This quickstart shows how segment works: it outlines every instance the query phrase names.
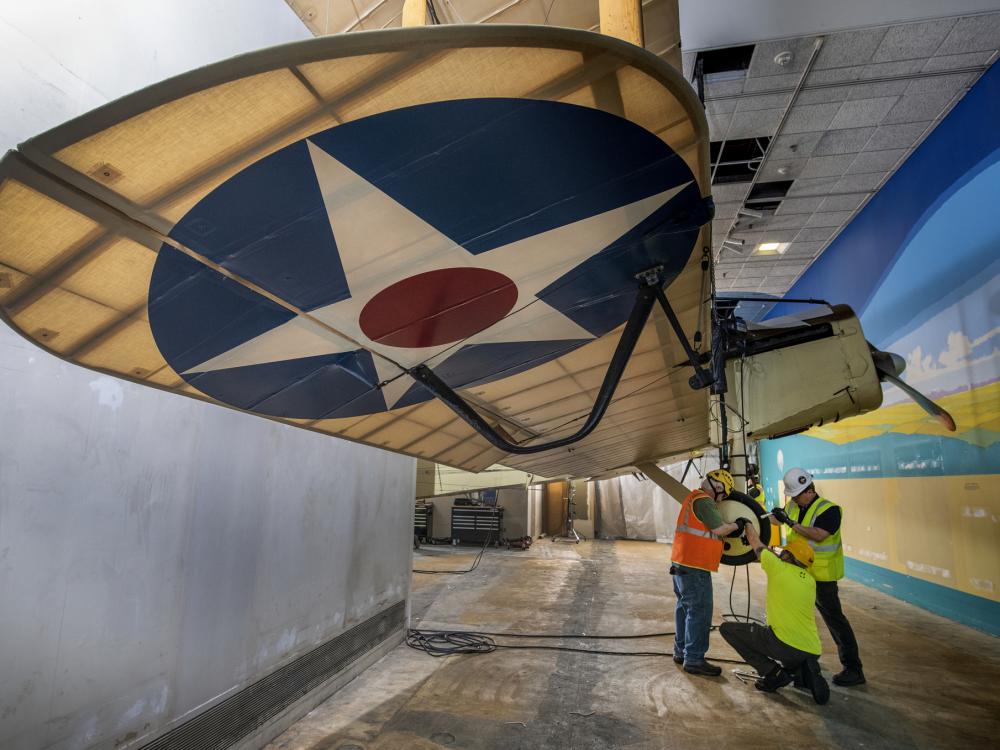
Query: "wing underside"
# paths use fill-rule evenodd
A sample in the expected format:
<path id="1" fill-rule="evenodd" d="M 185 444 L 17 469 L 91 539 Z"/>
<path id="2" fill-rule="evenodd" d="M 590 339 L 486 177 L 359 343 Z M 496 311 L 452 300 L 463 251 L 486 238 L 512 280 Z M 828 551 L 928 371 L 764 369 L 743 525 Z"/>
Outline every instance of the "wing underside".
<path id="1" fill-rule="evenodd" d="M 473 471 L 501 462 L 542 476 L 590 475 L 704 446 L 708 441 L 708 394 L 689 389 L 685 355 L 659 309 L 649 319 L 601 426 L 577 445 L 527 456 L 506 456 L 408 378 L 406 369 L 427 362 L 485 417 L 518 441 L 545 442 L 574 432 L 591 409 L 631 302 L 630 276 L 658 258 L 670 267 L 667 294 L 688 336 L 699 329 L 708 345 L 707 280 L 700 264 L 710 229 L 676 220 L 707 193 L 707 128 L 698 101 L 676 70 L 642 50 L 607 37 L 564 29 L 480 26 L 398 30 L 323 38 L 262 51 L 179 76 L 104 107 L 25 143 L 0 164 L 0 311 L 12 327 L 56 356 L 101 372 L 318 431 Z M 419 187 L 431 175 L 469 175 L 478 154 L 489 155 L 488 180 L 442 179 L 432 195 Z M 559 160 L 562 148 L 587 155 Z M 259 184 L 267 197 L 246 197 Z M 518 177 L 530 163 L 539 174 Z"/>

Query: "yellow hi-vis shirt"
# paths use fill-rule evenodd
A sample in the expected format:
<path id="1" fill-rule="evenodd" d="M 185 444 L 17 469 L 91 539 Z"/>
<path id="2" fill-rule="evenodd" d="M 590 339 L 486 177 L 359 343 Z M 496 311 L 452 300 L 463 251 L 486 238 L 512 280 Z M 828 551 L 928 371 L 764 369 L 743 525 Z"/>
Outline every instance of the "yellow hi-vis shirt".
<path id="1" fill-rule="evenodd" d="M 805 652 L 817 655 L 821 654 L 821 646 L 814 615 L 816 596 L 816 581 L 804 568 L 783 561 L 768 549 L 761 551 L 760 561 L 767 576 L 766 615 L 768 624 L 780 640 L 786 644 Z"/>

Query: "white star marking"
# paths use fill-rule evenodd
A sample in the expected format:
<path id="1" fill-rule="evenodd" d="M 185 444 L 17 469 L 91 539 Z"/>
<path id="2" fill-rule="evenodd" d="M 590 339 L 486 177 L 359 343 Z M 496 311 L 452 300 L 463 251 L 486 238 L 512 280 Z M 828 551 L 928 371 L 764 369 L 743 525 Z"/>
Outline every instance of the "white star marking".
<path id="1" fill-rule="evenodd" d="M 516 282 L 517 300 L 507 317 L 461 341 L 460 345 L 488 343 L 593 339 L 593 335 L 537 297 L 538 293 L 573 268 L 611 244 L 681 192 L 689 182 L 614 209 L 475 255 L 466 250 L 314 144 L 307 142 L 351 294 L 350 298 L 310 311 L 307 316 L 300 316 L 185 371 L 191 374 L 358 350 L 356 342 L 371 351 L 380 381 L 394 379 L 382 388 L 387 408 L 392 408 L 414 382 L 399 367 L 411 367 L 461 347 L 452 342 L 428 347 L 398 348 L 369 339 L 359 326 L 359 316 L 366 304 L 379 292 L 418 273 L 454 268 L 476 268 L 498 272 Z M 344 334 L 343 339 L 310 319 L 310 316 Z"/>

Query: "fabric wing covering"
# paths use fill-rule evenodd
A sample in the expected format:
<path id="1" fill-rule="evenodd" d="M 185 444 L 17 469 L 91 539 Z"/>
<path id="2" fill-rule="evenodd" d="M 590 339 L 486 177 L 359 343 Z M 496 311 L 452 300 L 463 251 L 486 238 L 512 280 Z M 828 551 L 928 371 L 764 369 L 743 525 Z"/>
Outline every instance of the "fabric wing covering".
<path id="1" fill-rule="evenodd" d="M 477 26 L 409 29 L 328 37 L 267 49 L 191 72 L 123 98 L 22 144 L 0 164 L 0 303 L 6 322 L 50 353 L 94 370 L 340 437 L 474 471 L 499 462 L 544 476 L 587 476 L 697 448 L 708 443 L 707 393 L 690 390 L 684 354 L 659 308 L 650 317 L 601 426 L 575 446 L 513 457 L 493 447 L 404 371 L 425 362 L 483 415 L 520 443 L 545 442 L 575 431 L 588 414 L 635 297 L 637 272 L 662 266 L 670 299 L 688 336 L 699 329 L 708 346 L 708 280 L 700 265 L 710 225 L 702 196 L 708 194 L 707 128 L 699 103 L 680 74 L 646 51 L 601 35 L 556 28 Z"/>

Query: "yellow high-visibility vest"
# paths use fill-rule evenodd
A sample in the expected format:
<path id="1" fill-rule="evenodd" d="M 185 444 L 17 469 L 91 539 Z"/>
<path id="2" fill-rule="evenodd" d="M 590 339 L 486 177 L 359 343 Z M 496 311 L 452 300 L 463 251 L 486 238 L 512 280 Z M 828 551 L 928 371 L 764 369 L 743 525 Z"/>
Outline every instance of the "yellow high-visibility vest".
<path id="1" fill-rule="evenodd" d="M 835 581 L 844 577 L 844 560 L 841 533 L 843 522 L 843 512 L 841 508 L 841 525 L 835 533 L 829 535 L 821 542 L 816 542 L 793 531 L 788 532 L 788 542 L 798 538 L 805 540 L 814 551 L 815 559 L 810 571 L 817 581 Z M 823 512 L 832 507 L 840 507 L 828 499 L 818 497 L 809 507 L 803 518 L 798 518 L 802 510 L 792 499 L 784 510 L 793 521 L 803 526 L 813 526 L 816 518 Z"/>

